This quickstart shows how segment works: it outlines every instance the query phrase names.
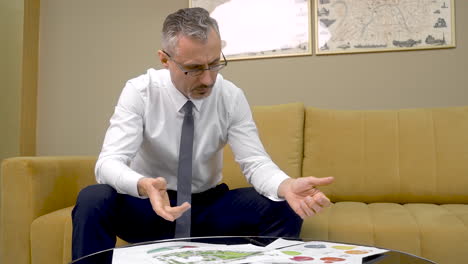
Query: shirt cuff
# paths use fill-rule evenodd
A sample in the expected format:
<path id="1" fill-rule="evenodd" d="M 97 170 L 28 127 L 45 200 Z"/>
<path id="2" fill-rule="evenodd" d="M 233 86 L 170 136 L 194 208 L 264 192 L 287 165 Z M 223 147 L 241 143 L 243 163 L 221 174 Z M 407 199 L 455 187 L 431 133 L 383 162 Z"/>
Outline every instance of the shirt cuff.
<path id="1" fill-rule="evenodd" d="M 271 184 L 267 194 L 266 197 L 273 201 L 283 201 L 286 199 L 278 197 L 278 190 L 281 183 L 285 180 L 290 178 L 288 175 L 281 171 L 281 172 L 276 173 L 272 178 L 270 184 Z"/>
<path id="2" fill-rule="evenodd" d="M 122 193 L 125 193 L 135 197 L 142 198 L 146 198 L 146 196 L 140 196 L 138 190 L 138 182 L 141 178 L 145 177 L 144 176 L 132 170 L 128 170 L 128 171 L 124 173 L 122 173 L 126 175 L 122 175 L 120 182 L 121 184 L 120 188 L 119 188 Z"/>

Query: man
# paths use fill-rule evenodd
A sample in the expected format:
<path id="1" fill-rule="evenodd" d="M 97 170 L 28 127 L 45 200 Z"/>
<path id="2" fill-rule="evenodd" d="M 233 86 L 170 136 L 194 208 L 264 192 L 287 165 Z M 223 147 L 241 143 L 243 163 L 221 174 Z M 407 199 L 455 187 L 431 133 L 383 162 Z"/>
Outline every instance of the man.
<path id="1" fill-rule="evenodd" d="M 176 237 L 220 235 L 256 235 L 290 237 L 298 237 L 303 218 L 314 215 L 330 204 L 329 199 L 314 187 L 331 183 L 333 178 L 309 178 L 291 179 L 273 163 L 262 146 L 246 99 L 241 90 L 217 73 L 227 62 L 221 52 L 221 39 L 216 21 L 203 8 L 186 8 L 167 16 L 163 26 L 162 50 L 157 51 L 164 70 L 149 69 L 147 73 L 127 82 L 113 114 L 95 170 L 97 180 L 100 184 L 89 186 L 80 192 L 73 214 L 73 241 L 72 258 L 76 259 L 101 250 L 114 247 L 117 236 L 131 243 Z M 222 179 L 222 148 L 229 143 L 247 179 L 255 187 L 231 190 L 224 184 L 219 184 Z M 183 182 L 181 164 L 189 154 L 189 198 L 184 200 L 177 197 L 183 193 L 177 183 Z M 187 151 L 181 146 L 186 144 L 185 131 L 191 131 L 185 125 L 185 118 L 190 121 L 193 133 L 190 140 L 191 149 Z"/>

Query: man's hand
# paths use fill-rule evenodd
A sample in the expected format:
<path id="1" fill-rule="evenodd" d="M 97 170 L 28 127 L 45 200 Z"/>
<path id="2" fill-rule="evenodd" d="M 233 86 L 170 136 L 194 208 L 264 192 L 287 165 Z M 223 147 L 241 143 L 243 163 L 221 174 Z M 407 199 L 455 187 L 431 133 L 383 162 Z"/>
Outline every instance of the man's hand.
<path id="1" fill-rule="evenodd" d="M 153 210 L 161 217 L 171 222 L 175 220 L 181 216 L 185 212 L 192 206 L 186 202 L 179 206 L 171 207 L 169 199 L 167 192 L 167 183 L 165 179 L 161 177 L 153 178 L 146 177 L 140 179 L 137 185 L 140 196 L 147 196 L 150 200 Z"/>
<path id="2" fill-rule="evenodd" d="M 315 187 L 331 184 L 335 178 L 331 177 L 321 178 L 309 177 L 304 177 L 295 179 L 291 178 L 286 180 L 281 183 L 278 189 L 278 193 L 279 197 L 285 198 L 292 209 L 303 219 L 318 213 L 323 210 L 323 208 L 330 206 L 330 200 L 319 190 Z"/>

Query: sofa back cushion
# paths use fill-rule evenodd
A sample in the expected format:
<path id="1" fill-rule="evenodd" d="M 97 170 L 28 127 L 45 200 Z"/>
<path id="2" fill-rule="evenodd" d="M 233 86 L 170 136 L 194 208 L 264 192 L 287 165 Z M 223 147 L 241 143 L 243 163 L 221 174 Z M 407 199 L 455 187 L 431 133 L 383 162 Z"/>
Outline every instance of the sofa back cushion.
<path id="1" fill-rule="evenodd" d="M 367 202 L 388 202 L 407 203 L 411 202 L 444 203 L 468 203 L 468 107 L 458 107 L 371 111 L 325 110 L 310 107 L 306 109 L 303 172 L 303 176 L 311 175 L 319 177 L 335 176 L 335 183 L 322 189 L 335 201 L 357 200 Z"/>
<path id="2" fill-rule="evenodd" d="M 261 140 L 267 152 L 275 163 L 286 173 L 292 177 L 300 177 L 302 168 L 303 148 L 304 114 L 304 106 L 300 103 L 287 104 L 268 106 L 258 106 L 252 107 L 253 116 L 258 129 Z M 231 189 L 236 188 L 249 186 L 238 165 L 235 161 L 229 145 L 224 148 L 223 181 L 229 185 Z"/>

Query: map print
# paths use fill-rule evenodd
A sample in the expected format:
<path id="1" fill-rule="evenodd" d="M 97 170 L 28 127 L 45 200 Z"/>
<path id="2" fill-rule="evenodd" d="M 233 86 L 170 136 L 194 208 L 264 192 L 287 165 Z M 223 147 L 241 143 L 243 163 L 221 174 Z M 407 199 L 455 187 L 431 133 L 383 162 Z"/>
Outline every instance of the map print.
<path id="1" fill-rule="evenodd" d="M 317 53 L 363 52 L 405 49 L 414 49 L 454 47 L 454 35 L 452 31 L 453 11 L 452 1 L 448 0 L 316 0 Z"/>
<path id="2" fill-rule="evenodd" d="M 193 250 L 189 251 L 175 252 L 157 256 L 154 259 L 163 263 L 177 264 L 184 263 L 188 264 L 205 263 L 225 263 L 228 261 L 243 260 L 251 256 L 260 253 L 258 252 L 249 252 L 222 250 L 206 250 L 198 251 Z"/>

